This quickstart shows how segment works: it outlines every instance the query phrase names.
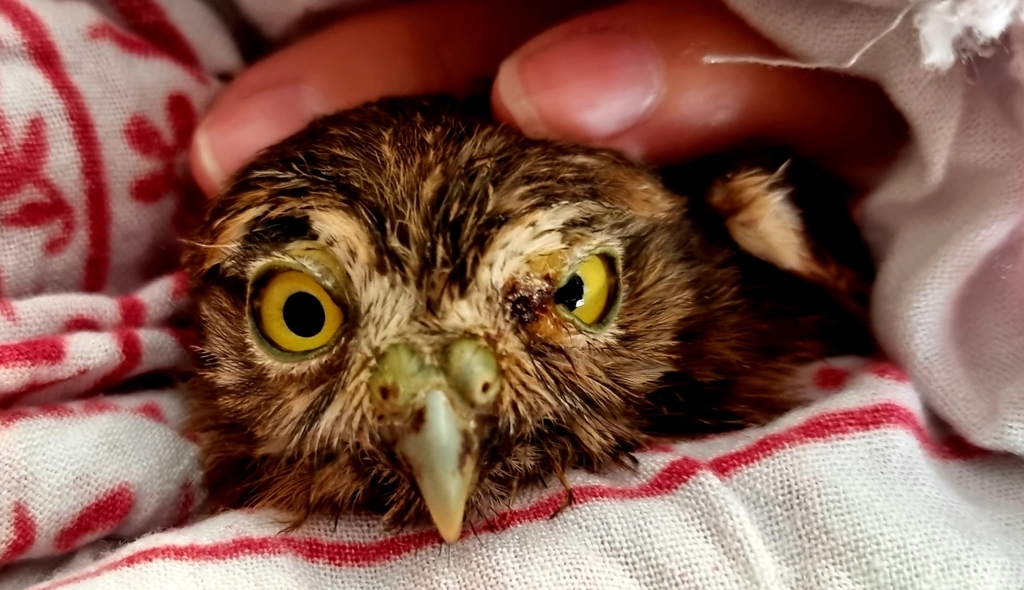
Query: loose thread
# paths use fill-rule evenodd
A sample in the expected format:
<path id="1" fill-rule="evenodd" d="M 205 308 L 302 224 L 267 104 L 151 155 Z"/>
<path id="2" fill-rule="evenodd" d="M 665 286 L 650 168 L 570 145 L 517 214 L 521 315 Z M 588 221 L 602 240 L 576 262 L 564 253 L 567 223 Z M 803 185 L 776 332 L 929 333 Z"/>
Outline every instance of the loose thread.
<path id="1" fill-rule="evenodd" d="M 863 56 L 866 52 L 899 27 L 907 15 L 919 4 L 921 0 L 914 0 L 901 11 L 890 25 L 860 48 L 852 57 L 842 64 L 833 64 L 826 62 L 817 62 L 807 63 L 785 58 L 773 58 L 754 56 L 746 56 L 708 55 L 703 58 L 703 63 L 714 64 L 725 64 L 734 63 L 757 64 L 772 67 L 788 67 L 804 69 L 848 69 L 854 66 Z"/>

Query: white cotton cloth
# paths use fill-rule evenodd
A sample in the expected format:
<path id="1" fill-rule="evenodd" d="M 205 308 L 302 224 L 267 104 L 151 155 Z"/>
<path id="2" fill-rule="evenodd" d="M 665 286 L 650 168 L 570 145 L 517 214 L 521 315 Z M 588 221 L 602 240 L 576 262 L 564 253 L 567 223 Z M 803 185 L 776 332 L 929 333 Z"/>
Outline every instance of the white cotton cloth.
<path id="1" fill-rule="evenodd" d="M 188 333 L 175 321 L 186 302 L 184 277 L 175 271 L 172 246 L 196 196 L 185 175 L 184 153 L 193 124 L 219 88 L 216 77 L 244 66 L 231 35 L 214 10 L 199 0 L 0 0 L 0 588 L 11 588 L 520 588 L 1024 588 L 1024 156 L 1024 32 L 1019 2 L 1006 0 L 724 0 L 749 23 L 792 54 L 794 63 L 763 66 L 844 69 L 879 82 L 910 123 L 913 140 L 889 176 L 866 200 L 859 219 L 881 266 L 873 321 L 896 366 L 842 358 L 808 370 L 808 381 L 822 399 L 762 429 L 648 450 L 635 473 L 572 474 L 578 503 L 550 519 L 562 499 L 560 488 L 536 489 L 447 549 L 429 528 L 389 533 L 374 519 L 350 516 L 333 528 L 318 522 L 286 534 L 270 513 L 235 512 L 207 519 L 196 448 L 182 429 L 184 409 L 173 386 L 138 376 L 188 370 Z M 311 9 L 364 2 L 238 0 L 238 10 L 273 40 Z"/>
<path id="2" fill-rule="evenodd" d="M 888 351 L 910 373 L 929 405 L 974 442 L 995 449 L 1024 453 L 1024 165 L 1024 130 L 1020 34 L 1024 28 L 1018 3 L 983 0 L 976 2 L 919 2 L 897 28 L 880 39 L 846 71 L 878 82 L 911 124 L 912 143 L 888 179 L 866 200 L 861 222 L 881 264 L 874 302 L 875 328 Z M 813 63 L 843 64 L 908 9 L 904 1 L 828 2 L 809 0 L 728 0 L 728 4 L 792 54 Z M 953 15 L 964 15 L 963 23 L 950 24 Z M 995 29 L 1002 24 L 1010 28 L 1005 35 Z"/>

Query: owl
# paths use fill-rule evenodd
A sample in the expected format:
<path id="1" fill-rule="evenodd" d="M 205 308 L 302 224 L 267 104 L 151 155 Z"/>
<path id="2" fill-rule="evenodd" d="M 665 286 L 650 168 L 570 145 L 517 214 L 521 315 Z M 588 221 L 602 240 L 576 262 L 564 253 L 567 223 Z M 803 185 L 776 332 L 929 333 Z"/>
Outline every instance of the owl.
<path id="1" fill-rule="evenodd" d="M 391 528 L 431 523 L 446 542 L 456 542 L 466 523 L 509 504 L 520 490 L 551 480 L 566 483 L 570 470 L 598 472 L 632 465 L 634 452 L 659 439 L 675 439 L 762 424 L 804 402 L 796 379 L 802 366 L 829 356 L 873 354 L 875 344 L 864 322 L 871 265 L 848 218 L 835 214 L 843 189 L 818 172 L 802 172 L 796 160 L 710 158 L 675 170 L 657 171 L 614 151 L 527 137 L 492 120 L 475 102 L 444 96 L 391 97 L 322 118 L 249 162 L 211 204 L 204 221 L 186 245 L 184 264 L 190 274 L 200 339 L 196 349 L 196 373 L 188 385 L 190 428 L 198 439 L 212 508 L 269 508 L 288 515 L 295 526 L 314 515 L 377 514 Z"/>

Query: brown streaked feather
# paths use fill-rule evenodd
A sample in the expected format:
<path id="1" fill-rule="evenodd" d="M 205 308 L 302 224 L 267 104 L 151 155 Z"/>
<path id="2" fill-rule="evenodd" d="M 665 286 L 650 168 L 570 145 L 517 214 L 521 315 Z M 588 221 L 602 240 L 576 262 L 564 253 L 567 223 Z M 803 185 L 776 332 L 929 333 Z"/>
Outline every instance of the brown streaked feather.
<path id="1" fill-rule="evenodd" d="M 298 522 L 315 513 L 375 512 L 397 527 L 427 518 L 407 468 L 391 450 L 368 392 L 368 376 L 379 351 L 403 339 L 431 351 L 450 335 L 471 335 L 487 343 L 497 354 L 504 384 L 485 429 L 489 436 L 469 514 L 489 514 L 508 503 L 515 491 L 575 469 L 598 470 L 631 464 L 631 453 L 658 436 L 682 437 L 764 423 L 801 402 L 791 380 L 801 365 L 833 355 L 872 353 L 874 344 L 858 313 L 844 307 L 847 293 L 871 278 L 815 231 L 823 218 L 802 205 L 798 183 L 790 199 L 780 197 L 791 171 L 767 181 L 724 187 L 718 201 L 701 199 L 716 176 L 694 191 L 674 192 L 651 170 L 613 151 L 528 139 L 453 98 L 425 97 L 383 100 L 325 118 L 263 153 L 235 176 L 185 250 L 203 336 L 197 352 L 198 372 L 190 387 L 191 427 L 198 435 L 212 504 L 217 508 L 248 506 L 282 508 Z M 246 287 L 252 271 L 262 262 L 285 257 L 288 244 L 309 239 L 325 246 L 345 270 L 347 290 L 344 331 L 328 354 L 291 364 L 272 359 L 255 344 L 246 318 Z M 551 282 L 529 271 L 529 261 L 556 251 L 567 257 L 598 244 L 621 251 L 623 300 L 616 319 L 604 333 L 586 334 L 554 318 Z M 770 217 L 796 205 L 803 225 L 751 234 L 776 255 L 765 261 L 745 250 L 759 247 L 729 232 L 727 219 L 753 210 Z M 792 247 L 810 252 L 799 267 L 779 263 Z M 853 277 L 857 280 L 813 282 L 809 267 L 828 277 Z M 756 168 L 754 174 L 775 175 L 778 165 Z"/>

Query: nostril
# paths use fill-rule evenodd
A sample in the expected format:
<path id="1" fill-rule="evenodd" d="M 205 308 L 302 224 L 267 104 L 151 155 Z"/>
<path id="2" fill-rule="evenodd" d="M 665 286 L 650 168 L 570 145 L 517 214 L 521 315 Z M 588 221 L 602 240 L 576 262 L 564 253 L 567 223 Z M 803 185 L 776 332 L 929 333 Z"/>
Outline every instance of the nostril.
<path id="1" fill-rule="evenodd" d="M 380 400 L 386 402 L 398 402 L 402 393 L 401 385 L 392 381 L 379 377 L 371 380 L 369 384 L 369 392 Z"/>
<path id="2" fill-rule="evenodd" d="M 491 403 L 500 386 L 500 368 L 494 351 L 477 338 L 467 338 L 455 339 L 446 349 L 444 359 L 444 369 L 448 382 L 463 399 L 473 405 Z"/>

